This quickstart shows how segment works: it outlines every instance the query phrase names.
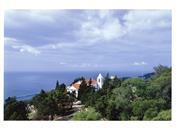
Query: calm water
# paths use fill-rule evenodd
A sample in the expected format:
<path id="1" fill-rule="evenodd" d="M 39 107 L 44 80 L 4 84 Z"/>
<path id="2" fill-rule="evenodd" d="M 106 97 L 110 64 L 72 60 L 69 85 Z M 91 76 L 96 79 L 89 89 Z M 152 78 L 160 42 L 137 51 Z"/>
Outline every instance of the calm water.
<path id="1" fill-rule="evenodd" d="M 60 83 L 64 83 L 69 86 L 74 79 L 82 76 L 88 79 L 93 77 L 95 80 L 99 73 L 102 73 L 103 76 L 105 76 L 107 72 L 6 72 L 4 74 L 4 99 L 5 99 L 10 96 L 15 96 L 20 98 L 18 99 L 27 99 L 31 98 L 34 94 L 39 93 L 41 89 L 48 90 L 55 88 L 56 82 L 58 79 Z M 130 72 L 126 73 L 114 72 L 109 72 L 110 75 L 117 75 L 118 77 L 127 76 L 138 76 L 142 74 L 140 73 L 136 73 Z"/>

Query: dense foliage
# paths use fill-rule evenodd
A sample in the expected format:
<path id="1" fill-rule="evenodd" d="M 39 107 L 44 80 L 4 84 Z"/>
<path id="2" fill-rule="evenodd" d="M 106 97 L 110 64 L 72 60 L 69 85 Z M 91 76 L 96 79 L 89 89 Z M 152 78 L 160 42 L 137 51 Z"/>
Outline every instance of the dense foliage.
<path id="1" fill-rule="evenodd" d="M 78 99 L 82 101 L 82 103 L 86 103 L 89 98 L 90 94 L 93 94 L 91 93 L 95 92 L 95 90 L 93 86 L 91 86 L 90 81 L 88 85 L 87 84 L 85 80 L 86 79 L 83 79 L 79 89 L 78 92 Z"/>
<path id="2" fill-rule="evenodd" d="M 26 103 L 22 101 L 17 101 L 15 97 L 8 97 L 10 98 L 6 99 L 4 107 L 4 119 L 7 120 L 27 120 L 28 118 L 28 110 L 26 106 Z"/>
<path id="3" fill-rule="evenodd" d="M 33 106 L 34 105 L 37 110 L 37 115 L 40 115 L 36 117 L 38 118 L 36 119 L 42 119 L 47 117 L 48 115 L 52 117 L 50 118 L 53 119 L 53 116 L 57 114 L 62 115 L 63 115 L 72 107 L 73 97 L 70 96 L 72 95 L 67 94 L 66 87 L 65 83 L 60 85 L 58 81 L 55 89 L 50 91 L 51 92 L 46 92 L 43 90 L 41 90 L 41 92 L 33 97 L 31 102 L 32 102 Z"/>
<path id="4" fill-rule="evenodd" d="M 144 78 L 140 77 L 136 78 L 128 78 L 124 79 L 115 77 L 114 79 L 110 79 L 108 74 L 105 78 L 105 81 L 102 89 L 98 91 L 90 93 L 89 92 L 88 98 L 84 100 L 86 106 L 91 106 L 97 110 L 100 114 L 101 112 L 102 117 L 107 119 L 110 120 L 170 120 L 171 118 L 171 68 L 166 67 L 161 65 L 158 66 L 153 69 L 155 70 L 154 74 L 152 73 L 151 77 Z"/>
<path id="5" fill-rule="evenodd" d="M 36 115 L 34 115 L 33 119 L 50 119 L 52 120 L 54 115 L 59 114 L 59 115 L 63 115 L 67 113 L 72 107 L 74 97 L 68 93 L 67 93 L 65 84 L 59 84 L 59 82 L 57 81 L 55 89 L 54 89 L 50 91 L 46 92 L 43 90 L 41 90 L 41 92 L 33 97 L 28 103 L 29 104 L 25 104 L 25 102 L 21 101 L 17 101 L 15 98 L 11 97 L 8 98 L 5 102 L 5 107 L 4 105 L 5 110 L 4 112 L 5 114 L 4 119 L 7 120 L 28 120 L 28 114 L 30 111 L 28 106 L 34 105 L 34 110 L 32 111 L 36 111 Z"/>

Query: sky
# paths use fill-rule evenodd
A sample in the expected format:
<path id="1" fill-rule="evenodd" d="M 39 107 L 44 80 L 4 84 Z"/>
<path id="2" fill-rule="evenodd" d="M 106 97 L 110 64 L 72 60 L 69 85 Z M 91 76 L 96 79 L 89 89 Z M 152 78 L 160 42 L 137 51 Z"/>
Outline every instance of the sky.
<path id="1" fill-rule="evenodd" d="M 171 11 L 167 10 L 124 10 L 119 10 L 8 10 L 5 12 L 4 33 L 4 55 L 5 53 L 4 59 L 5 71 L 152 71 L 154 67 L 160 64 L 167 66 L 171 66 L 171 34 L 172 20 Z"/>

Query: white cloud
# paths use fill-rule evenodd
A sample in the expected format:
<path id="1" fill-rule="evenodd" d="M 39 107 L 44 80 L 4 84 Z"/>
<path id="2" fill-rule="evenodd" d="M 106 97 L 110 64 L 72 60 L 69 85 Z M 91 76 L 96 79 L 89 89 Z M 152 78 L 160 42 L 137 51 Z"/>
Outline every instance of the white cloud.
<path id="1" fill-rule="evenodd" d="M 5 37 L 5 47 L 10 47 L 14 49 L 16 49 L 20 52 L 23 53 L 24 52 L 29 53 L 35 55 L 41 54 L 40 53 L 40 51 L 36 48 L 26 44 L 20 43 L 17 39 Z"/>
<path id="2" fill-rule="evenodd" d="M 81 39 L 94 42 L 102 40 L 105 41 L 109 41 L 121 37 L 126 33 L 123 27 L 120 23 L 119 19 L 113 15 L 111 11 L 96 11 L 94 12 L 87 12 L 87 20 L 84 21 L 81 26 L 80 30 L 75 32 Z"/>
<path id="3" fill-rule="evenodd" d="M 4 40 L 5 46 L 8 45 L 17 43 L 19 41 L 17 39 L 8 37 L 4 37 Z"/>
<path id="4" fill-rule="evenodd" d="M 134 62 L 133 65 L 138 66 L 147 65 L 147 63 L 143 61 L 139 62 Z"/>
<path id="5" fill-rule="evenodd" d="M 78 44 L 74 43 L 66 42 L 68 43 L 64 42 L 62 43 L 48 44 L 44 45 L 39 47 L 39 49 L 45 49 L 43 50 L 51 49 L 55 49 L 68 48 L 72 48 L 78 46 Z"/>
<path id="6" fill-rule="evenodd" d="M 145 10 L 139 11 L 134 10 L 130 11 L 123 16 L 123 20 L 126 22 L 124 23 L 127 28 L 128 31 L 135 30 L 149 30 L 157 28 L 167 28 L 171 27 L 171 12 L 169 11 L 155 11 L 157 10 L 150 11 L 152 10 L 148 11 L 143 11 Z"/>
<path id="7" fill-rule="evenodd" d="M 28 10 L 21 11 L 23 10 L 9 10 L 5 12 L 5 25 L 11 26 L 14 27 L 24 27 L 28 25 L 28 27 L 30 23 L 39 23 L 43 24 L 47 23 L 51 24 L 49 23 L 55 23 L 55 19 L 56 11 L 48 11 L 36 10 L 32 11 Z"/>
<path id="8" fill-rule="evenodd" d="M 146 11 L 142 10 L 142 11 L 135 10 L 129 11 L 122 17 L 122 21 L 120 21 L 118 15 L 114 15 L 113 11 L 111 10 L 105 10 L 101 11 L 88 11 L 84 14 L 88 17 L 85 20 L 84 18 L 81 24 L 80 30 L 76 30 L 75 33 L 80 39 L 86 41 L 86 43 L 91 42 L 94 44 L 94 42 L 99 43 L 97 42 L 104 41 L 113 41 L 114 39 L 118 39 L 126 35 L 130 32 L 136 33 L 136 32 L 149 30 L 149 31 L 157 29 L 170 28 L 171 26 L 171 12 L 169 11 L 158 11 L 154 10 Z"/>
<path id="9" fill-rule="evenodd" d="M 41 64 L 45 64 L 44 60 L 52 60 L 48 64 L 56 65 L 51 67 L 56 68 L 56 66 L 65 70 L 78 69 L 110 69 L 115 70 L 122 69 L 124 62 L 129 67 L 139 68 L 150 67 L 145 65 L 158 62 L 157 58 L 161 58 L 161 63 L 168 56 L 171 45 L 170 36 L 170 29 L 163 30 L 163 28 L 167 28 L 171 26 L 170 13 L 165 11 L 143 11 L 134 10 L 130 11 L 122 10 L 106 10 L 102 11 L 94 10 L 90 10 L 86 13 L 85 10 L 75 11 L 68 10 L 68 15 L 57 13 L 57 16 L 48 12 L 44 12 L 45 10 L 41 12 L 29 12 L 21 13 L 17 12 L 11 14 L 10 19 L 6 19 L 17 25 L 24 26 L 22 30 L 19 27 L 11 29 L 12 26 L 4 28 L 6 31 L 5 36 L 15 37 L 5 42 L 5 51 L 16 51 L 20 58 L 26 57 L 30 57 L 29 54 L 34 55 L 42 54 L 36 58 Z M 57 57 L 64 61 L 63 62 L 57 61 Z M 133 62 L 137 57 L 139 61 Z M 15 59 L 19 57 L 14 55 L 13 55 Z M 154 57 L 154 54 L 161 54 Z M 148 60 L 149 55 L 152 59 Z M 34 59 L 36 57 L 30 56 Z M 104 58 L 106 55 L 108 59 Z M 8 26 L 7 22 L 4 23 Z M 121 61 L 125 60 L 125 62 Z"/>
<path id="10" fill-rule="evenodd" d="M 15 49 L 18 49 L 20 53 L 21 52 L 26 52 L 31 54 L 36 55 L 40 54 L 40 51 L 33 47 L 28 45 L 23 45 L 25 44 L 21 45 L 23 44 L 18 44 L 10 46 Z"/>

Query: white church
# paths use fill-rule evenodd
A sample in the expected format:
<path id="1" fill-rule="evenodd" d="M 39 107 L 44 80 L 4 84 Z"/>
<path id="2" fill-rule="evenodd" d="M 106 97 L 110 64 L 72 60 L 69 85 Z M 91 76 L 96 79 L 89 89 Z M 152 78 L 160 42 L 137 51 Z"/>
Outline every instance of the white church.
<path id="1" fill-rule="evenodd" d="M 104 78 L 100 73 L 97 78 L 97 80 L 91 80 L 91 83 L 90 84 L 96 89 L 94 90 L 98 90 L 101 89 L 104 83 Z M 74 92 L 75 92 L 75 96 L 78 97 L 78 91 L 82 82 L 82 80 L 80 80 L 76 82 L 71 85 L 72 86 L 67 87 L 67 91 L 71 93 Z M 88 86 L 90 81 L 90 80 L 85 80 L 87 84 Z"/>

